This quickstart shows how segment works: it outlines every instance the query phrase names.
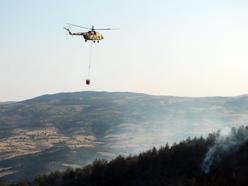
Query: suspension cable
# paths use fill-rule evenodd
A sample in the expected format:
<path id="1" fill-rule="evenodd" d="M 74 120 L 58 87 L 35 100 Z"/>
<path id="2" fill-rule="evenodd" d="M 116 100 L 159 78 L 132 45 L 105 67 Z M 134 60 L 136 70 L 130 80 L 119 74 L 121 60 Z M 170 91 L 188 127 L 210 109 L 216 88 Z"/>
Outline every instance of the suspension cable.
<path id="1" fill-rule="evenodd" d="M 92 48 L 93 44 L 91 41 L 89 52 L 89 58 L 88 71 L 88 79 L 90 79 L 91 63 L 92 63 Z"/>

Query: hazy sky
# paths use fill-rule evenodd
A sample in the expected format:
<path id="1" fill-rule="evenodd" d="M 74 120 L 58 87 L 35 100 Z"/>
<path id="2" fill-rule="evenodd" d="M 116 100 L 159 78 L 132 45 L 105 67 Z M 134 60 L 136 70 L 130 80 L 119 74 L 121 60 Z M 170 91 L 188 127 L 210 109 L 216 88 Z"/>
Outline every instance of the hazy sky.
<path id="1" fill-rule="evenodd" d="M 0 101 L 15 100 L 21 100 L 48 93 L 82 91 L 86 90 L 123 91 L 130 91 L 164 95 L 187 96 L 228 96 L 244 94 L 248 93 L 248 0 L 242 0 L 127 0 L 123 1 L 111 0 L 62 0 L 58 1 L 52 0 L 35 1 L 31 0 L 10 0 L 0 2 L 0 21 L 1 25 L 0 34 Z M 105 40 L 93 46 L 93 61 L 91 77 L 92 85 L 87 87 L 84 82 L 87 77 L 87 71 L 89 56 L 89 43 L 84 43 L 83 38 L 68 36 L 63 28 L 67 22 L 87 26 L 95 25 L 95 27 L 118 27 L 122 29 L 115 31 L 104 31 Z M 83 31 L 73 27 L 71 31 Z"/>

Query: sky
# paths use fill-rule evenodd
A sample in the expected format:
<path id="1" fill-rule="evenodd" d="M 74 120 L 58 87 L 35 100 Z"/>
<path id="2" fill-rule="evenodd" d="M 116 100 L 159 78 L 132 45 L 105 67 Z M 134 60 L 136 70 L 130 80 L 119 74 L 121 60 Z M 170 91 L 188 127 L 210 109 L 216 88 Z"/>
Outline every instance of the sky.
<path id="1" fill-rule="evenodd" d="M 123 1 L 111 0 L 70 0 L 44 0 L 40 1 L 22 0 L 0 1 L 0 21 L 1 25 L 0 34 L 0 101 L 15 101 L 27 99 L 41 95 L 62 92 L 87 91 L 124 91 L 141 92 L 156 95 L 165 95 L 199 97 L 206 96 L 234 96 L 248 93 L 248 54 L 247 50 L 248 40 L 248 1 L 244 0 L 149 0 L 127 0 Z M 106 38 L 99 43 L 93 44 L 92 57 L 92 63 L 90 77 L 92 83 L 89 87 L 85 85 L 88 70 L 90 43 L 85 43 L 82 37 L 74 36 L 69 36 L 63 28 L 68 23 L 89 27 L 94 24 L 97 28 L 111 27 L 121 29 L 101 32 Z M 84 31 L 81 29 L 70 27 L 73 32 Z"/>

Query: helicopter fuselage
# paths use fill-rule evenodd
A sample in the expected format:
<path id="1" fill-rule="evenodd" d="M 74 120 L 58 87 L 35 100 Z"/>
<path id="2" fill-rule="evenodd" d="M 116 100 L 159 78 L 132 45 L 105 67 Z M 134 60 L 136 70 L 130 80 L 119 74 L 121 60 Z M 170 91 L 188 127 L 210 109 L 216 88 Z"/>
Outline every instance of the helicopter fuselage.
<path id="1" fill-rule="evenodd" d="M 98 41 L 104 39 L 103 35 L 101 33 L 93 31 L 87 31 L 89 32 L 85 32 L 84 31 L 83 36 L 86 42 L 87 40 Z"/>
<path id="2" fill-rule="evenodd" d="M 94 27 L 91 28 L 93 29 L 87 32 L 82 32 L 72 33 L 69 28 L 64 27 L 65 31 L 66 29 L 70 35 L 83 36 L 85 40 L 86 43 L 89 39 L 90 40 L 94 42 L 97 42 L 95 41 L 99 42 L 99 40 L 103 40 L 104 39 L 103 35 L 99 32 L 96 32 L 94 29 Z"/>

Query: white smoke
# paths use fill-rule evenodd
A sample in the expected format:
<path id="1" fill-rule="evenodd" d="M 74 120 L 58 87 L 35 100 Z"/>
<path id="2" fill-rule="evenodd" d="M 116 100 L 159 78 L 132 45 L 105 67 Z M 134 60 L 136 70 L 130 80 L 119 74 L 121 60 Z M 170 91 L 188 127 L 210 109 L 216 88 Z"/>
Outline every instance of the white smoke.
<path id="1" fill-rule="evenodd" d="M 247 127 L 242 126 L 237 129 L 233 128 L 229 129 L 224 129 L 220 131 L 218 131 L 214 145 L 208 150 L 201 165 L 201 169 L 207 174 L 209 172 L 214 161 L 221 161 L 222 157 L 223 157 L 228 154 L 236 152 L 242 144 L 246 143 L 248 140 L 248 127 Z"/>

